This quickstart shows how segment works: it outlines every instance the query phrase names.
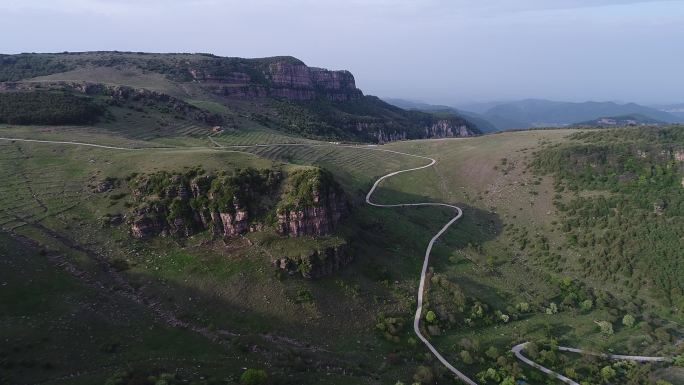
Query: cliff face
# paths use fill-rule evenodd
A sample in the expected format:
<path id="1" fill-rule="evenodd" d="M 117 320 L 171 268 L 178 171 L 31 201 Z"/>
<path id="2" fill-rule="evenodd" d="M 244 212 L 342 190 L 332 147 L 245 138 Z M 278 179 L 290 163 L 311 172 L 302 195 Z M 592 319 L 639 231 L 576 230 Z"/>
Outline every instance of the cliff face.
<path id="1" fill-rule="evenodd" d="M 299 272 L 304 278 L 311 279 L 320 278 L 331 274 L 341 269 L 353 261 L 353 257 L 346 243 L 341 245 L 328 247 L 321 250 L 316 250 L 308 254 L 295 258 L 289 257 L 285 257 L 275 260 L 273 263 L 276 268 L 293 275 Z"/>
<path id="2" fill-rule="evenodd" d="M 195 81 L 207 83 L 212 91 L 223 96 L 235 98 L 260 98 L 273 97 L 296 101 L 309 101 L 320 98 L 336 102 L 344 102 L 359 99 L 364 94 L 356 88 L 353 75 L 347 71 L 334 71 L 318 68 L 308 67 L 304 63 L 288 58 L 281 58 L 273 61 L 266 65 L 257 65 L 253 68 L 242 69 L 246 72 L 233 72 L 219 77 L 211 75 L 200 69 L 190 69 L 189 71 Z"/>
<path id="3" fill-rule="evenodd" d="M 265 226 L 274 225 L 280 234 L 293 236 L 329 234 L 349 209 L 345 194 L 328 173 L 318 169 L 295 172 L 285 180 L 279 171 L 246 169 L 231 175 L 204 175 L 195 170 L 184 174 L 171 174 L 163 172 L 135 177 L 130 183 L 133 194 L 139 203 L 131 221 L 131 234 L 137 238 L 147 238 L 158 235 L 170 235 L 187 237 L 200 231 L 210 230 L 217 236 L 232 237 L 249 232 L 262 230 Z M 277 218 L 276 223 L 269 223 L 269 218 Z M 288 192 L 280 196 L 279 191 L 284 189 Z"/>
<path id="4" fill-rule="evenodd" d="M 469 129 L 467 125 L 462 122 L 456 122 L 442 118 L 430 126 L 425 128 L 425 136 L 428 138 L 437 138 L 460 137 L 466 137 L 474 135 L 473 131 Z"/>
<path id="5" fill-rule="evenodd" d="M 216 235 L 231 237 L 251 231 L 259 230 L 264 226 L 261 222 L 268 212 L 267 202 L 276 194 L 283 174 L 269 170 L 247 169 L 238 171 L 232 175 L 201 175 L 196 171 L 191 171 L 184 174 L 171 174 L 164 172 L 136 177 L 130 182 L 133 195 L 139 202 L 131 222 L 131 234 L 137 238 L 146 238 L 158 235 L 188 236 L 209 229 Z"/>
<path id="6" fill-rule="evenodd" d="M 180 89 L 191 90 L 198 95 L 212 94 L 210 100 L 224 105 L 239 115 L 248 117 L 261 125 L 303 136 L 329 140 L 344 140 L 383 143 L 397 140 L 470 136 L 480 134 L 475 125 L 454 113 L 448 115 L 406 110 L 390 105 L 375 97 L 365 95 L 356 86 L 354 77 L 349 71 L 333 71 L 312 67 L 293 57 L 276 57 L 252 59 L 222 57 L 206 54 L 153 54 L 110 52 L 93 53 L 51 54 L 42 58 L 50 72 L 66 68 L 93 67 L 109 67 L 117 70 L 128 69 L 146 74 L 162 75 Z M 191 115 L 194 119 L 212 125 L 222 125 L 216 116 L 198 110 L 188 103 L 152 92 L 122 90 L 110 90 L 114 102 L 143 98 L 165 106 L 164 110 L 181 111 L 180 115 Z M 21 59 L 12 61 L 12 72 L 22 73 Z"/>
<path id="7" fill-rule="evenodd" d="M 318 169 L 295 171 L 290 177 L 286 192 L 277 210 L 277 229 L 280 234 L 293 236 L 308 235 L 322 235 L 331 233 L 342 217 L 348 213 L 349 208 L 346 197 L 340 187 L 333 179 L 331 173 Z"/>

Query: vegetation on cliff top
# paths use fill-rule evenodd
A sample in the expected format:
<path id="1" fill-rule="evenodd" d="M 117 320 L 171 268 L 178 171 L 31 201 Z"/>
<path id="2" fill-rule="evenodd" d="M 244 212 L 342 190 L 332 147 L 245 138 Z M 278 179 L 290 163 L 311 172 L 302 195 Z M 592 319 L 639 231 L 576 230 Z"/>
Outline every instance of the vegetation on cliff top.
<path id="1" fill-rule="evenodd" d="M 284 192 L 277 210 L 280 211 L 301 209 L 318 206 L 331 194 L 342 195 L 343 191 L 339 184 L 335 181 L 333 176 L 329 171 L 319 168 L 308 168 L 293 171 L 288 176 L 287 183 L 284 188 Z M 319 203 L 318 199 L 322 200 Z"/>

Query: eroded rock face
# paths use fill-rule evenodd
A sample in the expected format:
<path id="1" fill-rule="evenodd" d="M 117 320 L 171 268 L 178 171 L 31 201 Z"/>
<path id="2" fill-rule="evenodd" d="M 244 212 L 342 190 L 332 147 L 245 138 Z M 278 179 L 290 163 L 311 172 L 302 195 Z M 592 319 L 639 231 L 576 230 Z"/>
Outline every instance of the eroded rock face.
<path id="1" fill-rule="evenodd" d="M 317 203 L 318 206 L 288 210 L 284 210 L 278 213 L 278 230 L 280 234 L 293 236 L 310 235 L 325 235 L 332 232 L 342 217 L 347 213 L 348 209 L 345 198 L 336 196 L 334 193 L 328 195 L 325 199 Z"/>
<path id="2" fill-rule="evenodd" d="M 285 200 L 289 203 L 280 206 L 277 211 L 277 229 L 280 234 L 292 236 L 310 235 L 319 236 L 331 233 L 340 221 L 349 211 L 347 199 L 339 185 L 333 180 L 330 174 L 319 169 L 313 170 L 303 170 L 292 176 L 292 184 Z"/>
<path id="3" fill-rule="evenodd" d="M 295 258 L 291 257 L 285 257 L 272 261 L 275 267 L 292 275 L 299 273 L 305 278 L 310 279 L 314 279 L 328 276 L 341 269 L 353 261 L 353 256 L 345 243 L 341 245 L 328 247 L 322 250 L 317 250 L 309 254 Z"/>
<path id="4" fill-rule="evenodd" d="M 163 172 L 150 175 L 139 176 L 131 181 L 132 194 L 141 204 L 135 209 L 131 227 L 131 234 L 137 238 L 146 238 L 157 235 L 189 236 L 201 231 L 211 229 L 215 235 L 231 237 L 260 229 L 263 225 L 253 223 L 262 216 L 267 208 L 262 206 L 262 201 L 270 199 L 270 195 L 275 194 L 282 177 L 280 173 L 269 170 L 246 169 L 237 171 L 234 175 L 197 175 L 196 170 L 181 174 L 171 174 Z"/>
<path id="5" fill-rule="evenodd" d="M 473 134 L 466 125 L 458 125 L 451 121 L 447 120 L 439 120 L 430 126 L 425 128 L 425 134 L 427 138 L 437 138 L 460 137 L 465 137 L 472 136 Z"/>
<path id="6" fill-rule="evenodd" d="M 213 92 L 221 95 L 236 98 L 262 98 L 271 97 L 282 98 L 294 101 L 309 101 L 319 98 L 325 98 L 331 101 L 342 102 L 359 99 L 363 96 L 362 92 L 356 88 L 353 75 L 347 71 L 334 71 L 306 66 L 304 63 L 287 58 L 282 58 L 260 68 L 260 76 L 256 77 L 244 72 L 233 72 L 219 77 L 206 74 L 202 70 L 193 69 L 189 70 L 195 80 L 202 82 L 215 83 L 209 87 Z M 255 67 L 248 70 L 254 71 Z"/>
<path id="7" fill-rule="evenodd" d="M 266 217 L 277 218 L 276 229 L 282 235 L 296 236 L 307 235 L 317 236 L 330 234 L 344 215 L 349 211 L 346 195 L 329 173 L 319 169 L 307 169 L 293 172 L 288 178 L 284 189 L 282 174 L 271 170 L 260 170 L 249 169 L 237 171 L 233 176 L 197 175 L 196 170 L 182 174 L 171 174 L 163 172 L 135 177 L 131 182 L 132 195 L 139 203 L 130 220 L 132 235 L 137 238 L 147 238 L 158 235 L 190 236 L 200 231 L 211 230 L 214 235 L 232 237 L 249 232 L 261 231 L 266 224 Z M 288 190 L 281 197 L 278 191 L 283 189 Z"/>

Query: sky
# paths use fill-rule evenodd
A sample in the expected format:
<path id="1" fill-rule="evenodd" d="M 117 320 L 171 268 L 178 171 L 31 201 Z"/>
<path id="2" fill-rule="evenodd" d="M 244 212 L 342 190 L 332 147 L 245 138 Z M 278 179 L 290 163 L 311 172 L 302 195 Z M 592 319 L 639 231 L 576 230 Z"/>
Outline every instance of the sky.
<path id="1" fill-rule="evenodd" d="M 223 56 L 256 57 L 283 55 L 295 56 L 311 66 L 350 70 L 355 76 L 358 87 L 368 94 L 453 105 L 468 102 L 533 98 L 574 101 L 597 100 L 650 104 L 684 102 L 684 0 L 258 0 L 0 0 L 0 53 L 106 50 L 164 52 L 205 52 Z"/>

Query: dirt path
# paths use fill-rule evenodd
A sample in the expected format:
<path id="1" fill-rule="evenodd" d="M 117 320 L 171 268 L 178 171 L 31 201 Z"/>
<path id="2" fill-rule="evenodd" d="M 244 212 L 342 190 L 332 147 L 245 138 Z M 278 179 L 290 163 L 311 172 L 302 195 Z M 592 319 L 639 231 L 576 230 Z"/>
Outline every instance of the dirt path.
<path id="1" fill-rule="evenodd" d="M 639 362 L 666 362 L 671 360 L 666 357 L 635 356 L 625 355 L 618 355 L 589 352 L 581 349 L 559 346 L 557 350 L 562 351 L 595 356 L 610 360 L 623 360 Z M 581 384 L 569 378 L 543 366 L 529 359 L 522 354 L 522 352 L 529 342 L 524 342 L 513 347 L 511 350 L 519 360 L 531 366 L 544 373 L 554 377 L 560 381 L 570 385 L 579 385 Z"/>
<path id="2" fill-rule="evenodd" d="M 422 314 L 426 275 L 432 248 L 437 239 L 454 223 L 462 217 L 462 211 L 459 207 L 447 204 L 426 202 L 420 203 L 386 204 L 379 204 L 371 201 L 371 197 L 382 181 L 398 174 L 425 169 L 433 166 L 437 163 L 435 159 L 423 156 L 379 148 L 373 145 L 343 145 L 322 143 L 322 144 L 262 144 L 229 146 L 218 143 L 209 135 L 209 140 L 218 148 L 224 150 L 235 148 L 239 150 L 229 150 L 227 151 L 251 155 L 255 154 L 240 150 L 259 147 L 292 146 L 330 146 L 384 152 L 427 160 L 430 162 L 423 166 L 391 172 L 377 179 L 366 196 L 366 201 L 369 205 L 386 208 L 407 207 L 445 207 L 455 210 L 457 214 L 435 234 L 428 244 L 425 253 L 420 279 L 418 295 L 418 303 L 414 319 L 414 331 L 419 338 L 438 359 L 443 364 L 462 381 L 470 385 L 478 385 L 474 381 L 458 370 L 445 359 L 420 331 L 420 321 Z M 103 266 L 126 291 L 130 299 L 147 306 L 163 321 L 169 325 L 189 329 L 215 340 L 221 335 L 237 335 L 226 331 L 210 331 L 206 328 L 193 325 L 178 319 L 170 312 L 163 310 L 158 303 L 150 303 L 135 294 L 135 290 L 126 282 L 124 278 L 99 256 L 94 255 L 90 251 L 92 258 L 103 264 Z M 129 148 L 68 141 L 58 141 L 6 138 L 0 137 L 0 140 L 83 146 L 108 149 L 133 151 L 148 150 L 150 148 Z M 66 244 L 69 240 L 64 239 L 61 235 L 43 227 L 42 230 Z M 72 243 L 68 246 L 88 254 L 89 252 Z M 288 341 L 289 339 L 280 338 L 279 340 Z"/>

